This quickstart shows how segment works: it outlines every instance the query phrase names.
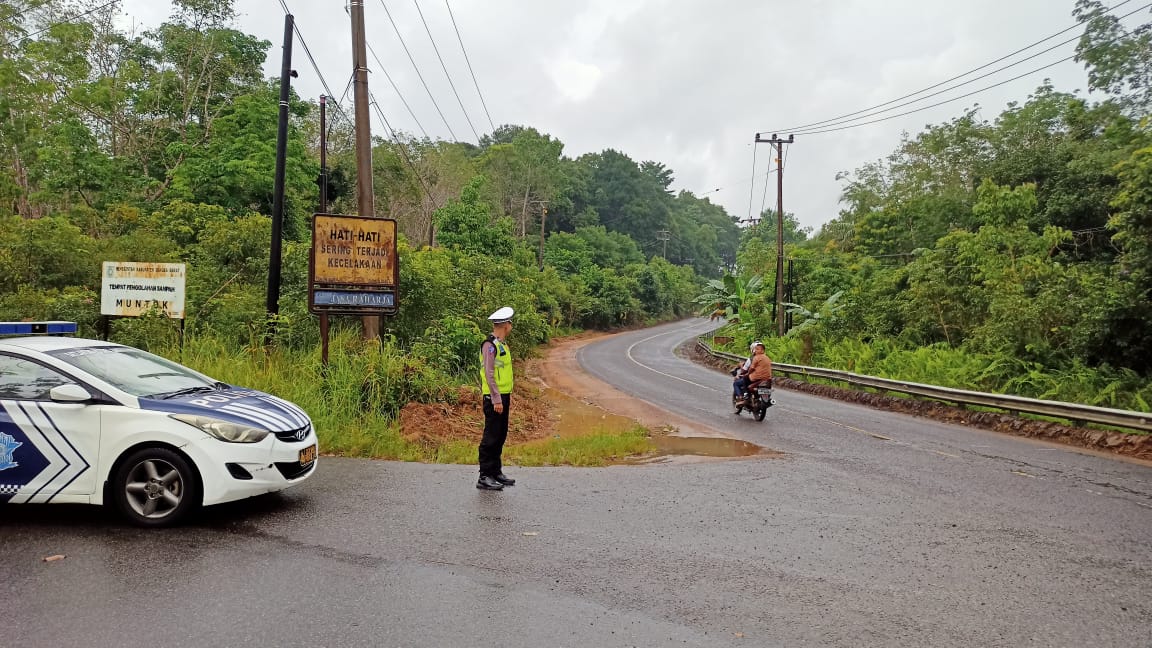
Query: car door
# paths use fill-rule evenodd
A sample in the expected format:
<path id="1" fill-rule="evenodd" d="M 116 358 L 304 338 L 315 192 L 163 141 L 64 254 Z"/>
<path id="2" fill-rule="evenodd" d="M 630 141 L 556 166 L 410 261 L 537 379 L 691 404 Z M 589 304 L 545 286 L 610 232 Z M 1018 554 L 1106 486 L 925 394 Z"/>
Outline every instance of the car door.
<path id="1" fill-rule="evenodd" d="M 56 403 L 49 396 L 51 388 L 66 384 L 79 384 L 76 380 L 36 360 L 16 355 L 0 353 L 0 502 L 21 503 L 86 502 L 97 486 L 95 465 L 100 443 L 100 406 L 81 403 Z"/>

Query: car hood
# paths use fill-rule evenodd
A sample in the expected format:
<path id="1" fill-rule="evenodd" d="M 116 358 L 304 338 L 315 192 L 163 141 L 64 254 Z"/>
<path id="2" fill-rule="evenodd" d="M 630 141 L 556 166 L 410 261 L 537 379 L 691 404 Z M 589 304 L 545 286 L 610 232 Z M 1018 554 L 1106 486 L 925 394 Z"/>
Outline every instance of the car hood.
<path id="1" fill-rule="evenodd" d="M 183 395 L 168 399 L 140 398 L 139 403 L 142 409 L 174 413 L 207 416 L 235 423 L 249 425 L 274 432 L 294 431 L 309 428 L 312 422 L 304 411 L 292 403 L 263 392 L 241 388 L 233 388 Z"/>

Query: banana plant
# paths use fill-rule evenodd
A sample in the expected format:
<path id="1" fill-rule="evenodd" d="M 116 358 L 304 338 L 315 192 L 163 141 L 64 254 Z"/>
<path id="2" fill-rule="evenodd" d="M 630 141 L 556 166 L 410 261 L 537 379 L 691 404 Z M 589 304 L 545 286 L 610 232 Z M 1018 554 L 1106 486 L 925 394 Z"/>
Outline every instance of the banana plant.
<path id="1" fill-rule="evenodd" d="M 799 304 L 788 302 L 783 304 L 787 312 L 803 319 L 800 323 L 789 331 L 788 335 L 793 336 L 801 335 L 810 329 L 815 328 L 833 316 L 845 306 L 838 303 L 844 291 L 838 291 L 826 299 L 822 305 L 815 311 L 810 310 Z"/>
<path id="2" fill-rule="evenodd" d="M 720 279 L 714 279 L 707 282 L 705 292 L 696 297 L 693 302 L 701 306 L 698 316 L 709 316 L 712 320 L 724 318 L 733 323 L 739 323 L 749 315 L 743 311 L 748 298 L 759 292 L 763 285 L 762 276 L 755 275 L 746 280 L 736 275 L 726 274 Z"/>
<path id="3" fill-rule="evenodd" d="M 802 340 L 801 363 L 806 365 L 811 361 L 813 350 L 814 335 L 819 326 L 837 314 L 845 306 L 838 303 L 844 291 L 838 291 L 826 299 L 817 310 L 812 311 L 799 304 L 787 302 L 783 305 L 789 313 L 802 318 L 800 323 L 788 331 L 787 336 L 792 337 L 798 337 Z"/>

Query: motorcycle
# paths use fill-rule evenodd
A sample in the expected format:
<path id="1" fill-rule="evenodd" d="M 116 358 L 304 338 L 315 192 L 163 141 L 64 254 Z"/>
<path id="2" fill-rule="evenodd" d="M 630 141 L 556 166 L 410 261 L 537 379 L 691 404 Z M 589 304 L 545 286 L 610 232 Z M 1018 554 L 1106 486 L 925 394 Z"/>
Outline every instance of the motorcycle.
<path id="1" fill-rule="evenodd" d="M 772 378 L 752 384 L 747 391 L 745 399 L 739 399 L 734 396 L 732 400 L 736 415 L 740 415 L 745 409 L 752 413 L 756 421 L 760 422 L 764 420 L 768 408 L 775 404 L 772 394 Z"/>

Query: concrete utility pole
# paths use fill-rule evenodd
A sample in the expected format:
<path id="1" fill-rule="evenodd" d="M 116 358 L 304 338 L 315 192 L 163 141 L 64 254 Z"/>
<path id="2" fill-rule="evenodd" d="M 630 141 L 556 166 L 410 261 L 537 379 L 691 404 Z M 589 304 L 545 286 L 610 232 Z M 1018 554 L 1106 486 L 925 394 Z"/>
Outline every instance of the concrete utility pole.
<path id="1" fill-rule="evenodd" d="M 657 240 L 663 242 L 662 258 L 666 259 L 667 243 L 670 237 L 670 230 L 658 230 L 656 233 Z"/>
<path id="2" fill-rule="evenodd" d="M 272 227 L 266 300 L 266 310 L 270 320 L 265 339 L 265 344 L 271 344 L 274 324 L 270 319 L 278 314 L 278 303 L 281 279 L 282 241 L 282 228 L 284 213 L 284 203 L 288 122 L 288 114 L 291 78 L 297 74 L 291 68 L 294 21 L 294 17 L 288 13 L 285 17 L 279 104 L 279 116 L 275 165 L 273 202 L 271 220 Z"/>
<path id="3" fill-rule="evenodd" d="M 354 81 L 354 107 L 357 177 L 358 212 L 360 216 L 375 217 L 373 188 L 370 119 L 369 108 L 367 55 L 365 37 L 364 0 L 349 0 L 352 28 Z M 374 340 L 379 338 L 380 320 L 379 316 L 362 316 L 363 337 L 367 340 Z"/>
<path id="4" fill-rule="evenodd" d="M 783 313 L 783 220 L 784 217 L 783 204 L 783 145 L 794 143 L 794 136 L 790 134 L 787 140 L 776 137 L 775 132 L 769 139 L 762 139 L 760 133 L 755 133 L 755 143 L 769 143 L 773 145 L 776 151 L 776 159 L 778 182 L 777 229 L 776 233 L 777 241 L 776 276 L 775 282 L 776 294 L 776 315 L 778 336 L 783 337 L 785 333 L 785 319 Z"/>
<path id="5" fill-rule="evenodd" d="M 320 113 L 320 148 L 319 213 L 327 213 L 327 197 L 328 181 L 327 158 L 326 152 L 327 146 L 327 124 L 326 111 L 327 95 L 320 95 L 319 99 Z"/>
<path id="6" fill-rule="evenodd" d="M 544 254 L 545 232 L 545 226 L 547 213 L 547 209 L 549 202 L 548 200 L 536 200 L 529 203 L 534 204 L 541 204 L 541 208 L 540 231 L 539 250 L 538 254 L 539 270 L 543 272 L 544 266 Z"/>

